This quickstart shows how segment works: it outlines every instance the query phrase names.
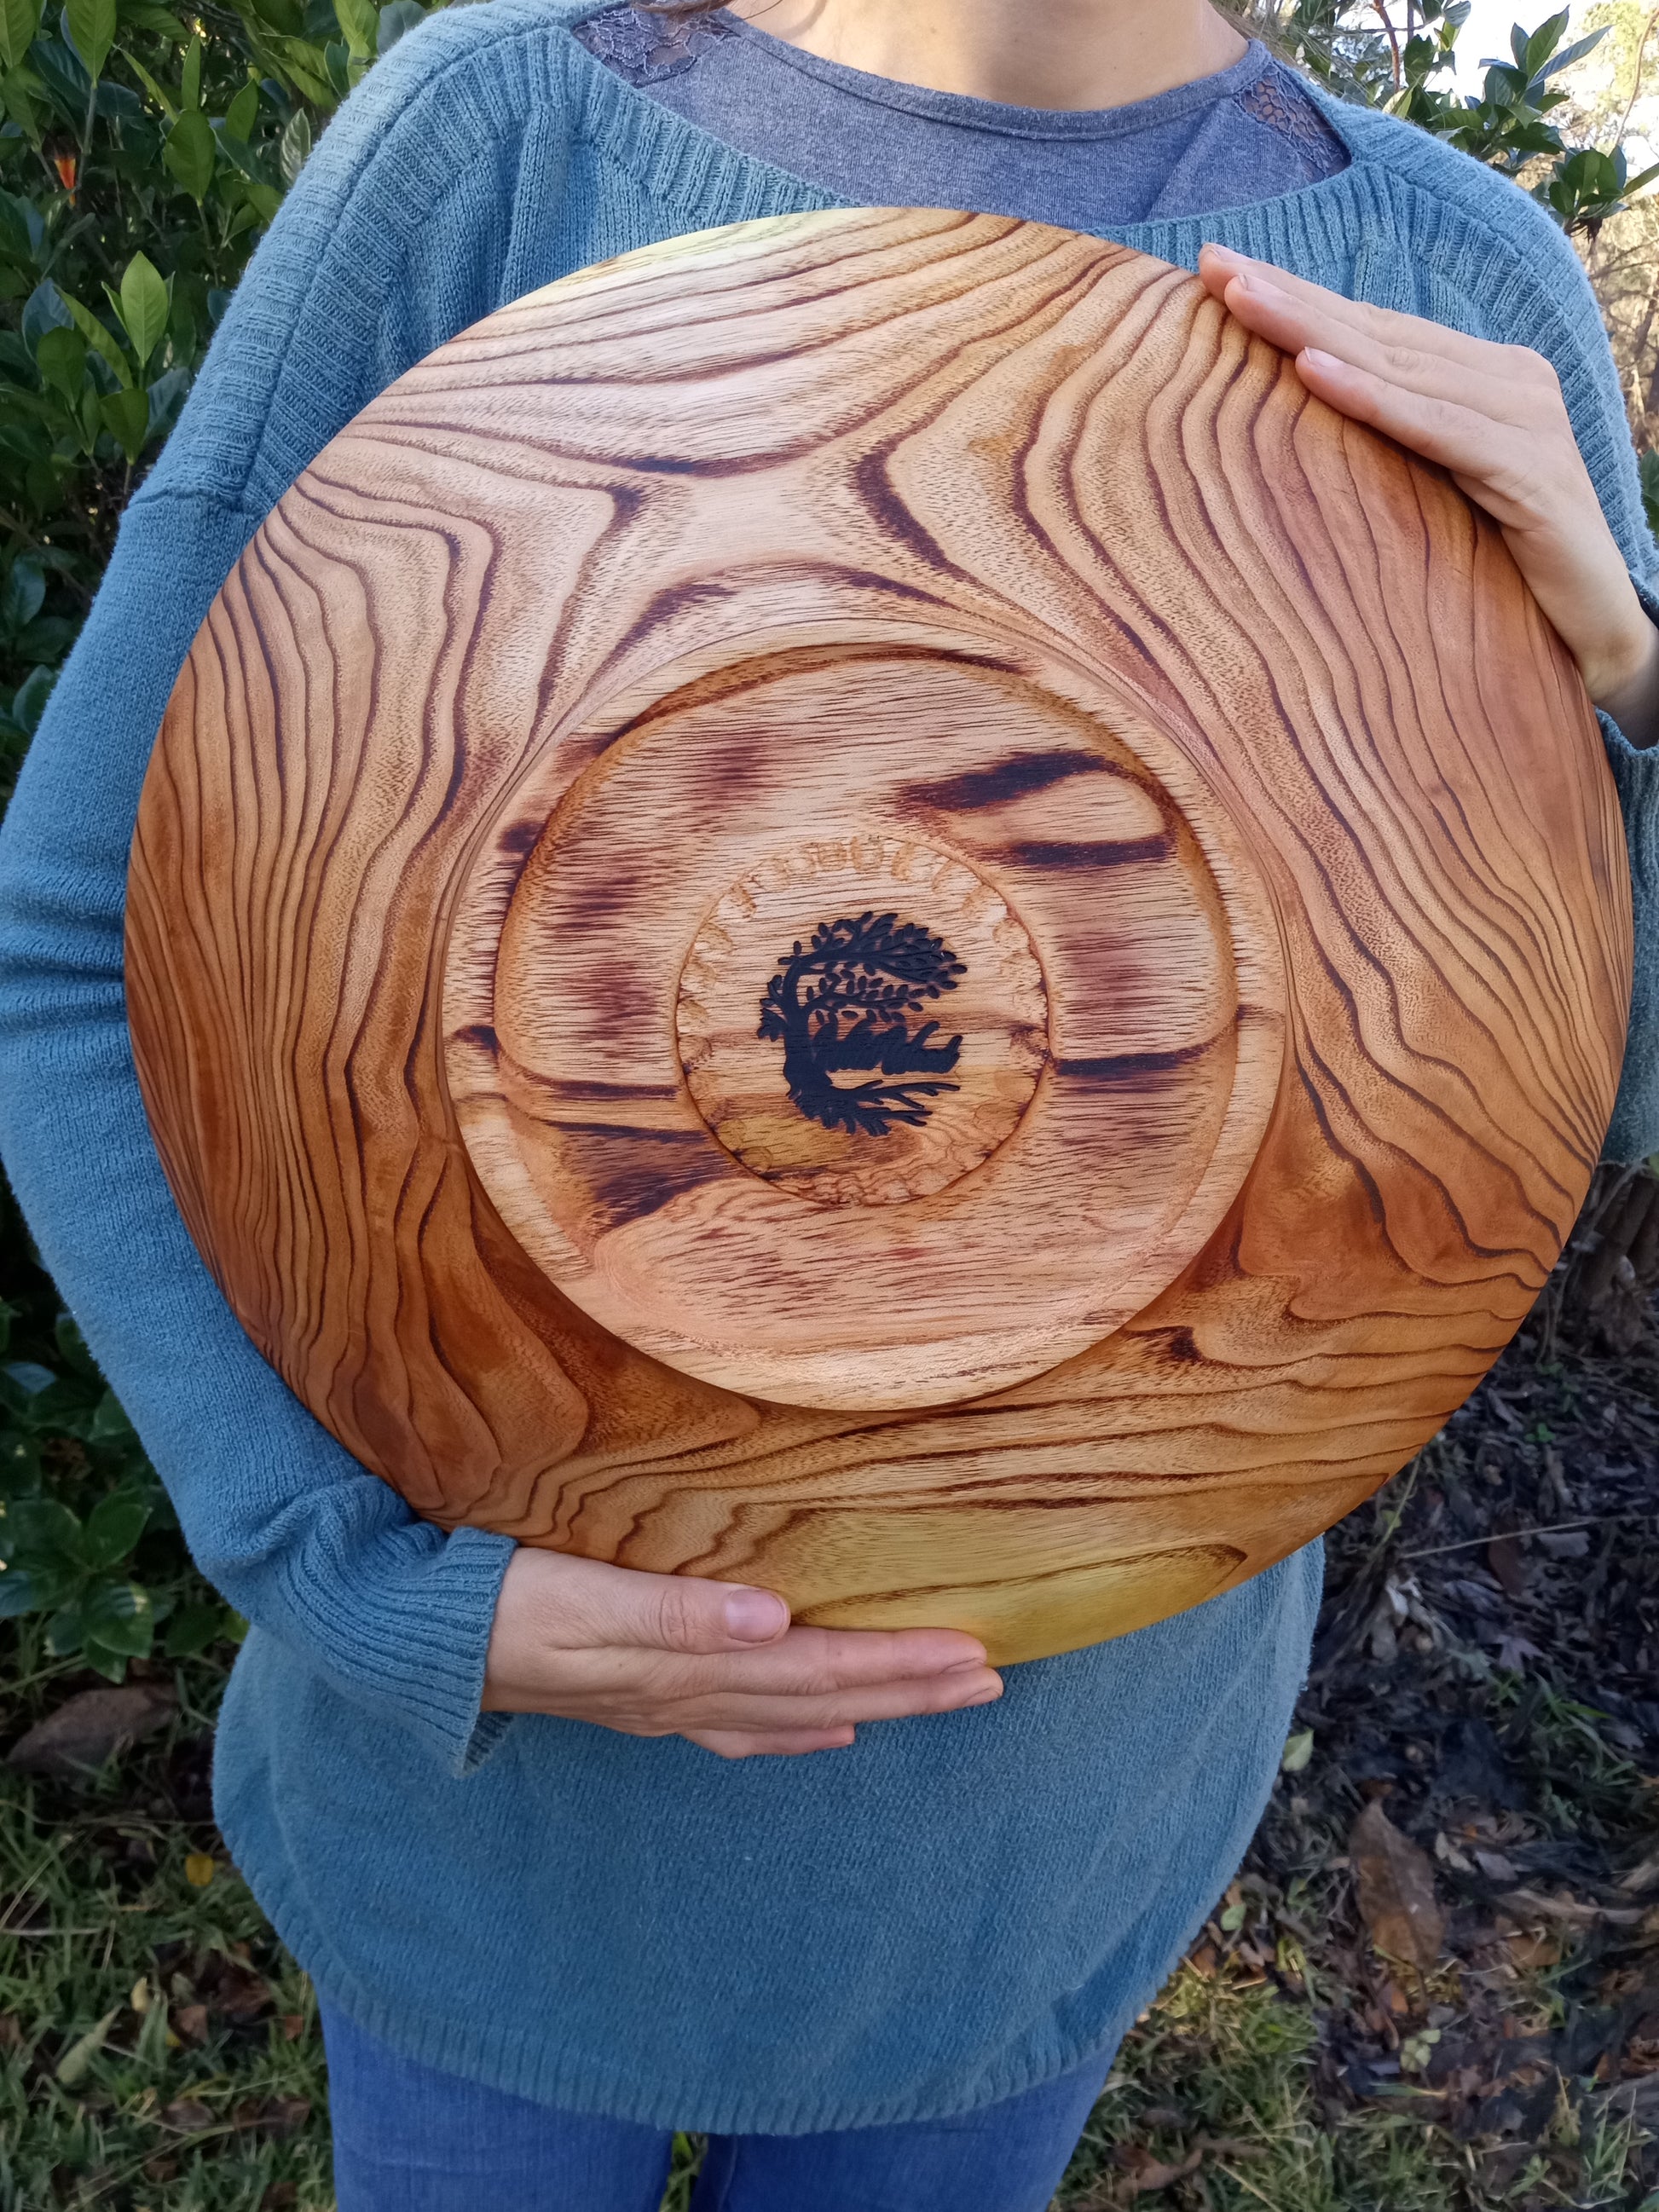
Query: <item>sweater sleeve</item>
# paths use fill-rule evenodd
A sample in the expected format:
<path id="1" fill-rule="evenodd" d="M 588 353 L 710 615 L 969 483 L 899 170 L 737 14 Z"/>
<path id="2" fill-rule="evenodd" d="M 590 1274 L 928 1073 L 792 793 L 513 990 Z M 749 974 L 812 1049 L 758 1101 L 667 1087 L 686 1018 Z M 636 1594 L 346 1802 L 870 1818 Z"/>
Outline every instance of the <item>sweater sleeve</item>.
<path id="1" fill-rule="evenodd" d="M 1616 1103 L 1604 1146 L 1604 1157 L 1613 1161 L 1638 1161 L 1659 1152 L 1659 745 L 1639 749 L 1632 745 L 1609 716 L 1600 714 L 1602 733 L 1624 818 L 1632 884 L 1634 925 L 1634 965 L 1627 1047 Z M 1659 592 L 1652 578 L 1632 572 L 1649 618 L 1659 625 Z"/>
<path id="2" fill-rule="evenodd" d="M 0 836 L 0 1147 L 46 1262 L 168 1488 L 197 1564 L 257 1629 L 303 1650 L 346 1695 L 405 1724 L 452 1772 L 470 1771 L 510 1723 L 478 1712 L 485 1651 L 511 1540 L 477 1530 L 445 1534 L 415 1518 L 390 1486 L 362 1469 L 307 1412 L 246 1338 L 190 1242 L 149 1135 L 131 1051 L 123 975 L 125 877 L 140 790 L 162 710 L 193 635 L 264 511 L 351 413 L 411 361 L 498 302 L 515 100 L 495 87 L 500 113 L 453 112 L 478 100 L 477 73 L 447 69 L 456 31 L 411 32 L 340 113 L 257 253 L 168 449 L 128 513 L 96 603 L 49 702 Z"/>

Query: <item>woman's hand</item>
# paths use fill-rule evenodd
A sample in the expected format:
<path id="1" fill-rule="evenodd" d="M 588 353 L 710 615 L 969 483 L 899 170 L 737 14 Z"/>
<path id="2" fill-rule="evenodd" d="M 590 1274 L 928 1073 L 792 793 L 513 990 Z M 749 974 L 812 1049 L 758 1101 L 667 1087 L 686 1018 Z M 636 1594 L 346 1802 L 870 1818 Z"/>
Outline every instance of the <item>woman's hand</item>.
<path id="1" fill-rule="evenodd" d="M 1524 578 L 1578 665 L 1592 702 L 1617 720 L 1633 745 L 1659 742 L 1659 629 L 1644 611 L 1581 457 L 1553 368 L 1534 351 L 1468 337 L 1425 319 L 1369 307 L 1224 247 L 1206 246 L 1199 270 L 1206 286 L 1248 327 L 1291 354 L 1303 383 L 1343 414 L 1370 425 L 1447 470 L 1462 490 L 1497 521 Z"/>
<path id="2" fill-rule="evenodd" d="M 994 1700 L 1003 1688 L 976 1639 L 952 1630 L 836 1631 L 792 1626 L 785 1601 L 769 1590 L 703 1579 L 647 1573 L 521 1546 L 510 1561 L 501 1589 L 487 1660 L 483 1709 L 556 1714 L 646 1737 L 678 1734 L 726 1758 L 840 1748 L 854 1741 L 855 1723 L 954 1710 Z"/>

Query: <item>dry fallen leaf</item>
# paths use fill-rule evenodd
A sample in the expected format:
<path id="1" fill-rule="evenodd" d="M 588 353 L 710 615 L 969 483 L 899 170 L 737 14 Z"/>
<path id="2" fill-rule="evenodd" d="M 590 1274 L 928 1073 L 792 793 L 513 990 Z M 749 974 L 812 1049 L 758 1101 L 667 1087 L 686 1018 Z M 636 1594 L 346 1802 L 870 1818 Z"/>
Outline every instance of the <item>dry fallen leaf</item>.
<path id="1" fill-rule="evenodd" d="M 1510 1963 L 1520 1968 L 1547 1967 L 1559 1963 L 1562 1954 L 1562 1945 L 1559 1935 L 1522 1929 L 1507 1938 L 1505 1946 Z"/>
<path id="2" fill-rule="evenodd" d="M 1360 1912 L 1373 1945 L 1380 1952 L 1429 1972 L 1438 1958 L 1444 1931 L 1444 1917 L 1436 1896 L 1431 1863 L 1425 1853 L 1389 1821 L 1379 1800 L 1366 1805 L 1351 1831 L 1348 1850 L 1355 1876 Z"/>
<path id="3" fill-rule="evenodd" d="M 1644 1858 L 1638 1864 L 1620 1878 L 1617 1886 L 1622 1891 L 1638 1895 L 1659 1886 L 1659 1854 L 1653 1854 Z"/>
<path id="4" fill-rule="evenodd" d="M 82 2077 L 118 2018 L 123 2008 L 118 2004 L 72 2044 L 59 2060 L 55 2071 L 55 2078 L 64 2087 L 73 2087 Z"/>
<path id="5" fill-rule="evenodd" d="M 206 2105 L 196 2099 L 185 2098 L 170 2104 L 165 2108 L 161 2117 L 167 2125 L 180 2132 L 191 2133 L 203 2131 L 215 2125 L 215 2115 Z"/>
<path id="6" fill-rule="evenodd" d="M 1508 1595 L 1517 1598 L 1525 1595 L 1528 1579 L 1525 1562 L 1516 1536 L 1511 1533 L 1503 1532 L 1490 1539 L 1486 1547 L 1486 1562 L 1492 1574 Z"/>
<path id="7" fill-rule="evenodd" d="M 1609 1907 L 1577 1900 L 1564 1890 L 1552 1896 L 1522 1887 L 1504 1894 L 1501 1901 L 1516 1917 L 1528 1917 L 1563 1923 L 1570 1926 L 1589 1927 L 1601 1921 L 1614 1926 L 1634 1926 L 1645 1917 L 1640 1907 Z"/>
<path id="8" fill-rule="evenodd" d="M 1195 2148 L 1179 2164 L 1167 2164 L 1158 2160 L 1139 2148 L 1131 2154 L 1133 2160 L 1127 2185 L 1132 2195 L 1151 2194 L 1165 2190 L 1197 2172 L 1203 2162 L 1204 2152 L 1201 2147 Z"/>
<path id="9" fill-rule="evenodd" d="M 273 2001 L 269 1984 L 254 1971 L 233 1961 L 222 1960 L 198 1975 L 197 1992 L 215 2011 L 237 2021 L 248 2021 L 271 2008 Z"/>
<path id="10" fill-rule="evenodd" d="M 101 1767 L 110 1757 L 166 1725 L 174 1709 L 173 1694 L 167 1686 L 155 1683 L 133 1683 L 76 1693 L 24 1735 L 7 1755 L 7 1764 L 27 1771 L 73 1775 Z"/>
<path id="11" fill-rule="evenodd" d="M 311 2101 L 305 2098 L 268 2097 L 258 2100 L 244 2100 L 233 2115 L 235 2126 L 256 2130 L 276 2139 L 284 2139 L 298 2132 L 311 2117 Z"/>

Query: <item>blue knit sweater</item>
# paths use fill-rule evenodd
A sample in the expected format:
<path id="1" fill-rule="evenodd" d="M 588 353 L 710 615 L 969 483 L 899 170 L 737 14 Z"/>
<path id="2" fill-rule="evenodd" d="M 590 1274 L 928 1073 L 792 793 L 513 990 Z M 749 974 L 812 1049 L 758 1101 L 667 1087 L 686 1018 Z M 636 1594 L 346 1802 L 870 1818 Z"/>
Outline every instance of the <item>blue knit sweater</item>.
<path id="1" fill-rule="evenodd" d="M 603 0 L 498 0 L 434 18 L 400 42 L 329 129 L 238 292 L 179 429 L 127 514 L 106 581 L 48 709 L 0 842 L 0 1143 L 46 1258 L 170 1487 L 200 1565 L 254 1624 L 232 1680 L 220 1732 L 216 1794 L 222 1826 L 260 1899 L 328 1999 L 411 2057 L 532 2096 L 663 2125 L 789 2132 L 938 2115 L 992 2101 L 1107 2050 L 1170 1966 L 1243 1850 L 1274 1773 L 1317 1606 L 1318 1547 L 1195 1611 L 1108 1644 L 1011 1670 L 999 1705 L 866 1729 L 847 1752 L 724 1765 L 678 1739 L 647 1741 L 542 1717 L 478 1715 L 484 1655 L 507 1540 L 423 1525 L 331 1441 L 251 1349 L 191 1246 L 155 1162 L 131 1064 L 121 979 L 126 854 L 150 743 L 191 637 L 246 541 L 299 470 L 392 376 L 496 305 L 581 265 L 679 232 L 826 204 L 823 193 L 729 149 L 608 73 L 567 30 Z M 1577 262 L 1555 228 L 1510 185 L 1403 125 L 1325 103 L 1352 158 L 1342 173 L 1261 204 L 1130 228 L 1129 243 L 1189 266 L 1209 236 L 1364 298 L 1540 349 L 1555 362 L 1595 487 L 1634 572 L 1652 563 L 1615 377 Z M 1607 730 L 1638 885 L 1638 1035 L 1613 1139 L 1626 1153 L 1658 1146 L 1658 763 Z"/>

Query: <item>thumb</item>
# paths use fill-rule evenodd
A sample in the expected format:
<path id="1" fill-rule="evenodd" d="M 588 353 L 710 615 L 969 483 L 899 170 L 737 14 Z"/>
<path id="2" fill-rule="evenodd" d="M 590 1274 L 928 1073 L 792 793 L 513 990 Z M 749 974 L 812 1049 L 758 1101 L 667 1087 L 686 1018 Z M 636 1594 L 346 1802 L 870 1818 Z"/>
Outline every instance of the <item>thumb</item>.
<path id="1" fill-rule="evenodd" d="M 632 1570 L 611 1569 L 617 1581 L 605 1594 L 616 1608 L 607 1640 L 642 1647 L 690 1653 L 711 1654 L 773 1643 L 790 1626 L 790 1610 L 781 1596 L 763 1589 L 684 1576 L 648 1574 Z"/>

